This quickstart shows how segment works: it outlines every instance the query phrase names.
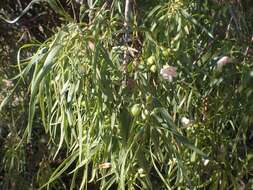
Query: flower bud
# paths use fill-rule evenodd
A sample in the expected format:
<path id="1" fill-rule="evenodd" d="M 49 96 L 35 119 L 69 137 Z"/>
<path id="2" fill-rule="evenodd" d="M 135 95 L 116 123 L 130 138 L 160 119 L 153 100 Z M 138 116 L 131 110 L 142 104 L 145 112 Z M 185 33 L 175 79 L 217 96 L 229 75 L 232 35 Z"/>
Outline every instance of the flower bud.
<path id="1" fill-rule="evenodd" d="M 88 41 L 88 45 L 89 49 L 93 50 L 94 52 L 95 47 L 94 43 L 90 41 Z"/>
<path id="2" fill-rule="evenodd" d="M 138 171 L 139 176 L 141 177 L 145 177 L 146 175 L 145 170 L 143 168 L 139 168 Z"/>
<path id="3" fill-rule="evenodd" d="M 184 126 L 188 126 L 191 122 L 188 118 L 184 117 L 182 117 L 181 120 L 181 124 Z"/>
<path id="4" fill-rule="evenodd" d="M 104 169 L 110 168 L 111 167 L 111 163 L 107 162 L 101 164 L 100 163 L 99 168 Z"/>
<path id="5" fill-rule="evenodd" d="M 204 166 L 207 166 L 210 160 L 208 159 L 202 159 Z"/>

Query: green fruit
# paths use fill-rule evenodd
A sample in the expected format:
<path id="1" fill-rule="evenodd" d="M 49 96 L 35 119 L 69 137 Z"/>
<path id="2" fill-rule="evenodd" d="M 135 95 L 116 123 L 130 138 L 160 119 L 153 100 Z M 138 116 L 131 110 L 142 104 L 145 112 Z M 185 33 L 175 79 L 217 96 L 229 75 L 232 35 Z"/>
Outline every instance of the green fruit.
<path id="1" fill-rule="evenodd" d="M 139 115 L 141 111 L 141 106 L 138 104 L 136 104 L 132 106 L 131 110 L 131 114 L 135 117 Z"/>
<path id="2" fill-rule="evenodd" d="M 150 56 L 147 60 L 147 65 L 153 65 L 155 62 L 155 56 L 154 55 Z"/>
<path id="3" fill-rule="evenodd" d="M 82 101 L 81 104 L 82 107 L 85 107 L 87 105 L 85 101 Z"/>
<path id="4" fill-rule="evenodd" d="M 151 95 L 147 95 L 146 97 L 146 101 L 147 103 L 151 103 L 152 101 L 152 96 Z"/>
<path id="5" fill-rule="evenodd" d="M 162 50 L 162 54 L 164 57 L 168 57 L 170 53 L 171 50 L 168 48 L 163 48 L 165 47 L 161 48 Z"/>
<path id="6" fill-rule="evenodd" d="M 163 52 L 162 50 L 162 53 L 164 57 L 168 57 L 169 55 L 169 54 L 168 50 L 164 50 Z"/>
<path id="7" fill-rule="evenodd" d="M 150 68 L 150 71 L 154 73 L 155 73 L 157 69 L 156 70 L 156 65 L 152 65 Z"/>

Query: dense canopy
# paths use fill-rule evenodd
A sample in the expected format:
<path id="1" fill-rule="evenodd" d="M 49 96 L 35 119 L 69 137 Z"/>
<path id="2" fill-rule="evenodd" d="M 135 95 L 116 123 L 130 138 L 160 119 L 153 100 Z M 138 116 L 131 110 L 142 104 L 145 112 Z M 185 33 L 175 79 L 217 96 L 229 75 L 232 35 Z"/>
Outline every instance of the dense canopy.
<path id="1" fill-rule="evenodd" d="M 68 189 L 152 189 L 156 190 L 169 189 L 253 189 L 253 32 L 253 2 L 249 0 L 233 0 L 229 1 L 215 0 L 78 0 L 11 0 L 2 0 L 0 4 L 0 176 L 0 189 L 20 190 L 35 189 L 63 190 Z"/>

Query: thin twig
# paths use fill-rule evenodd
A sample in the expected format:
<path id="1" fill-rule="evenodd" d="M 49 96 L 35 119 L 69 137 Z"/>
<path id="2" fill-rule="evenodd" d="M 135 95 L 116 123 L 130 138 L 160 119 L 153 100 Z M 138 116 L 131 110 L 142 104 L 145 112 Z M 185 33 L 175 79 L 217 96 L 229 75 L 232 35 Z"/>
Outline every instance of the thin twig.
<path id="1" fill-rule="evenodd" d="M 129 61 L 129 56 L 128 43 L 130 40 L 130 34 L 129 29 L 130 31 L 130 18 L 131 4 L 131 0 L 126 0 L 125 3 L 125 14 L 124 27 L 125 33 L 124 38 L 124 42 L 126 46 L 126 50 L 124 51 L 123 64 L 124 70 L 124 74 L 126 74 L 127 70 L 127 65 Z"/>
<path id="2" fill-rule="evenodd" d="M 94 17 L 93 16 L 93 7 L 94 9 L 93 5 L 93 1 L 92 0 L 88 0 L 87 3 L 88 3 L 89 11 L 88 18 L 89 16 L 89 23 L 91 23 Z"/>

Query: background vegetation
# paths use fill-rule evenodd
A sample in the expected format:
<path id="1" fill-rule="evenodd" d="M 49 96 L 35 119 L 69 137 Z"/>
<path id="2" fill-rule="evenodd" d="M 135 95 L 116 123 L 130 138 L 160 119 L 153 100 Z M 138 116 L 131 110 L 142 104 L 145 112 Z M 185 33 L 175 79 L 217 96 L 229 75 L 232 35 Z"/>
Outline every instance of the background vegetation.
<path id="1" fill-rule="evenodd" d="M 253 133 L 252 128 L 253 100 L 253 38 L 252 29 L 253 5 L 252 1 L 180 0 L 127 1 L 115 0 L 60 1 L 56 0 L 12 1 L 2 0 L 0 4 L 0 61 L 0 103 L 0 189 L 164 189 L 253 189 Z M 20 19 L 11 24 L 7 21 L 22 15 Z M 27 5 L 29 10 L 23 14 Z"/>

